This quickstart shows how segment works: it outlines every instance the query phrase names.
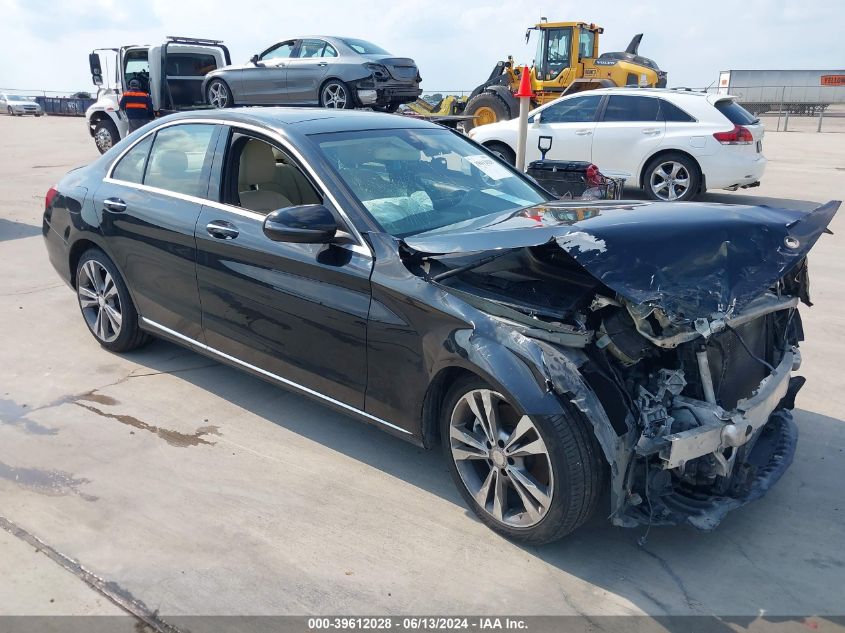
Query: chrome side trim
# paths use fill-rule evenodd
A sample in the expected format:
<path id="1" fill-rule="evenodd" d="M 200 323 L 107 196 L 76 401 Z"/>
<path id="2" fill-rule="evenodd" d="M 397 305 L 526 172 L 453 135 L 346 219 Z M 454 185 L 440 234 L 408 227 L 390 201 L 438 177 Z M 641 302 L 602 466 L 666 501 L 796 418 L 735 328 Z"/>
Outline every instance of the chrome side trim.
<path id="1" fill-rule="evenodd" d="M 373 256 L 371 249 L 342 207 L 328 189 L 323 181 L 298 150 L 273 129 L 247 123 L 222 119 L 200 118 L 181 118 L 157 126 L 143 135 L 121 152 L 109 167 L 103 181 L 172 196 L 180 199 L 203 204 L 228 211 L 242 214 L 246 217 L 257 217 L 263 220 L 264 216 L 250 211 L 209 200 L 151 187 L 145 185 L 118 180 L 112 178 L 113 171 L 124 155 L 149 136 L 166 127 L 185 124 L 200 124 L 221 125 L 246 129 L 269 137 L 281 146 L 283 150 L 292 155 L 316 183 L 320 191 L 331 201 L 357 241 L 359 249 L 355 248 L 351 250 Z"/>
<path id="2" fill-rule="evenodd" d="M 353 413 L 405 434 L 412 435 L 412 433 L 398 426 L 316 391 L 241 360 L 188 337 L 149 319 L 145 317 L 140 318 L 145 324 L 202 350 L 216 355 L 229 361 L 258 373 L 297 390 L 338 406 Z"/>

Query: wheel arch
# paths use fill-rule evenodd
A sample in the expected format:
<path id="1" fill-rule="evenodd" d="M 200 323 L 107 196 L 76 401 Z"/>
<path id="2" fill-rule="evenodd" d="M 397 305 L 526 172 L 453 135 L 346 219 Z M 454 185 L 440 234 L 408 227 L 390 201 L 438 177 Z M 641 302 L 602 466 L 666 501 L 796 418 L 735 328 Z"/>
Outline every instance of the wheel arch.
<path id="1" fill-rule="evenodd" d="M 656 158 L 670 154 L 680 154 L 688 158 L 694 162 L 701 176 L 701 180 L 702 186 L 704 181 L 704 173 L 698 160 L 691 154 L 689 152 L 682 149 L 674 148 L 661 148 L 661 149 L 648 156 L 642 163 L 640 168 L 637 182 L 639 187 L 643 188 L 645 185 L 644 179 L 647 166 Z"/>
<path id="2" fill-rule="evenodd" d="M 95 128 L 98 123 L 102 121 L 109 121 L 114 125 L 118 132 L 118 136 L 120 134 L 120 130 L 116 116 L 104 110 L 98 110 L 93 112 L 92 112 L 88 120 L 88 130 L 91 137 L 94 137 Z"/>
<path id="3" fill-rule="evenodd" d="M 323 79 L 320 84 L 318 89 L 317 96 L 318 104 L 321 104 L 322 98 L 322 91 L 329 82 L 333 81 L 341 83 L 346 88 L 349 93 L 349 96 L 352 100 L 354 106 L 358 107 L 357 92 L 350 87 L 350 82 L 337 75 L 332 75 Z"/>
<path id="4" fill-rule="evenodd" d="M 69 278 L 72 288 L 76 289 L 76 278 L 78 263 L 84 253 L 92 248 L 95 248 L 103 252 L 109 259 L 115 267 L 120 275 L 135 306 L 138 305 L 133 288 L 129 283 L 122 267 L 110 251 L 96 235 L 89 232 L 81 234 L 81 235 L 69 245 L 68 252 Z"/>

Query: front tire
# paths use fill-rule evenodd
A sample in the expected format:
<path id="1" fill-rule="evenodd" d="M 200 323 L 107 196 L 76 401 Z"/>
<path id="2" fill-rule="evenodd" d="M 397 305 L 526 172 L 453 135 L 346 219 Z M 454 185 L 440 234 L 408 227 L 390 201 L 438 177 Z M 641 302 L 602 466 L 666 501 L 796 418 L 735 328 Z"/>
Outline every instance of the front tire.
<path id="1" fill-rule="evenodd" d="M 7 114 L 10 116 L 14 116 L 14 113 L 12 108 L 11 107 L 7 107 Z"/>
<path id="2" fill-rule="evenodd" d="M 562 414 L 551 416 L 526 416 L 482 380 L 474 376 L 467 376 L 454 384 L 447 394 L 441 416 L 441 434 L 445 456 L 454 481 L 466 502 L 487 526 L 507 538 L 531 544 L 543 544 L 562 538 L 584 523 L 595 510 L 604 475 L 599 448 L 588 422 L 578 411 L 568 409 Z"/>
<path id="3" fill-rule="evenodd" d="M 488 92 L 482 92 L 468 101 L 464 109 L 464 114 L 473 118 L 463 121 L 464 132 L 466 133 L 475 127 L 510 119 L 512 118 L 510 109 L 503 99 L 495 94 Z"/>
<path id="4" fill-rule="evenodd" d="M 699 193 L 701 184 L 701 173 L 698 164 L 690 157 L 680 153 L 673 152 L 655 157 L 649 162 L 644 171 L 643 182 L 643 188 L 646 195 L 653 200 L 673 202 L 689 201 L 695 198 Z"/>
<path id="5" fill-rule="evenodd" d="M 323 85 L 320 91 L 320 106 L 324 108 L 337 109 L 349 109 L 354 106 L 352 94 L 346 84 L 338 80 L 330 80 Z"/>
<path id="6" fill-rule="evenodd" d="M 90 332 L 103 347 L 114 352 L 127 352 L 140 347 L 148 342 L 149 336 L 138 326 L 138 315 L 123 279 L 110 259 L 100 249 L 92 248 L 85 252 L 78 262 L 76 274 L 76 285 L 78 301 L 82 315 Z"/>
<path id="7" fill-rule="evenodd" d="M 231 91 L 226 83 L 221 80 L 215 79 L 210 82 L 206 89 L 206 99 L 208 104 L 215 108 L 220 109 L 234 106 L 234 100 Z"/>
<path id="8" fill-rule="evenodd" d="M 109 119 L 102 119 L 95 124 L 93 137 L 98 150 L 102 154 L 106 153 L 112 147 L 120 141 L 119 133 L 114 123 Z"/>

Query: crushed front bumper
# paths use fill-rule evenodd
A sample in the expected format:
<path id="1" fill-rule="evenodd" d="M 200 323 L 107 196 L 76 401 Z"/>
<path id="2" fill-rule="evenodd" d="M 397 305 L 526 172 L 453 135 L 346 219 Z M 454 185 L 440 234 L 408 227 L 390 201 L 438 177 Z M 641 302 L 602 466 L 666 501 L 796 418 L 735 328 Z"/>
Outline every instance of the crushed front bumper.
<path id="1" fill-rule="evenodd" d="M 703 424 L 695 428 L 666 436 L 667 446 L 660 451 L 660 457 L 664 460 L 666 469 L 682 467 L 691 460 L 709 454 L 743 446 L 753 438 L 759 429 L 766 424 L 770 416 L 787 393 L 792 371 L 798 368 L 800 362 L 797 350 L 786 352 L 777 368 L 762 381 L 753 396 L 738 402 L 734 410 L 726 411 L 717 405 L 678 396 L 675 400 L 675 407 L 687 409 Z"/>

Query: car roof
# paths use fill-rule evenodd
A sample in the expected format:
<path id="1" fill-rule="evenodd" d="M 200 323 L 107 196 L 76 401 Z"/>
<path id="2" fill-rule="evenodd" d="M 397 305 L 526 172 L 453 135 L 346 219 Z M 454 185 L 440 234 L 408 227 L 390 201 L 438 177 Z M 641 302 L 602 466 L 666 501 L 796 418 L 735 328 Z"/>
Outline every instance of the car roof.
<path id="1" fill-rule="evenodd" d="M 405 128 L 444 129 L 436 124 L 412 117 L 367 111 L 339 110 L 315 108 L 267 107 L 242 107 L 223 110 L 219 109 L 185 112 L 169 116 L 167 120 L 208 118 L 225 120 L 234 123 L 249 123 L 283 131 L 288 135 L 302 135 L 363 130 Z"/>
<path id="2" fill-rule="evenodd" d="M 706 98 L 710 94 L 703 91 L 681 88 L 623 87 L 610 87 L 606 88 L 601 88 L 589 91 L 590 93 L 607 94 L 643 94 L 655 96 L 675 96 L 677 95 Z M 577 94 L 585 94 L 583 93 L 574 93 Z"/>

